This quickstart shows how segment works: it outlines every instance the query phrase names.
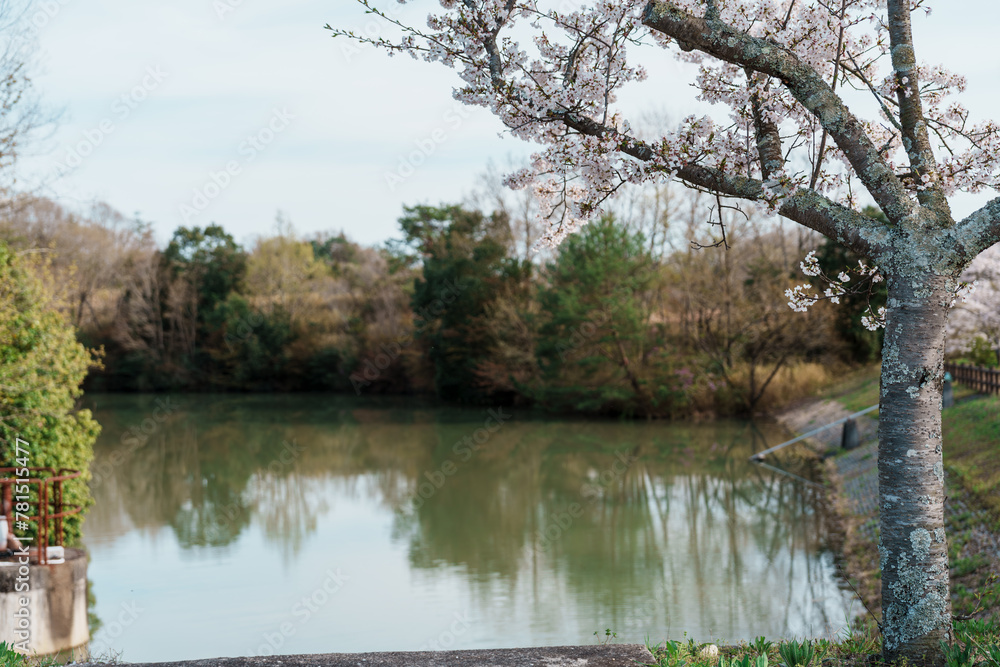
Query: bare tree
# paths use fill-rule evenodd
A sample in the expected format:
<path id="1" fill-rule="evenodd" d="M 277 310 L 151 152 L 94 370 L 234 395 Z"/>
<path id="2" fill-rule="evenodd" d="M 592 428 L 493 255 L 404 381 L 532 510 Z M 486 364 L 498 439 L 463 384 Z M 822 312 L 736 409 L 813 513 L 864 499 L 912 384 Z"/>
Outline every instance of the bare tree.
<path id="1" fill-rule="evenodd" d="M 28 14 L 37 7 L 27 0 L 0 0 L 0 213 L 7 213 L 16 207 L 20 201 L 15 189 L 18 184 L 14 165 L 37 130 L 52 125 L 57 115 L 44 110 L 31 77 L 37 51 L 36 35 Z"/>

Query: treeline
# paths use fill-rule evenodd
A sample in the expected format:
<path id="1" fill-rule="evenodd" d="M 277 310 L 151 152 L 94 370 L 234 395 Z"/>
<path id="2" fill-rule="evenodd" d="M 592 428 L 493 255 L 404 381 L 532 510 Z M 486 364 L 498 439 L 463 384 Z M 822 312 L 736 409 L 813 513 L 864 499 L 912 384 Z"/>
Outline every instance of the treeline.
<path id="1" fill-rule="evenodd" d="M 82 343 L 101 352 L 102 365 L 87 378 L 88 390 L 341 391 L 361 393 L 435 393 L 444 400 L 468 403 L 534 404 L 560 411 L 643 416 L 755 412 L 827 382 L 831 367 L 873 360 L 880 348 L 877 336 L 861 327 L 859 303 L 816 307 L 804 314 L 790 310 L 783 291 L 805 281 L 797 265 L 806 252 L 819 246 L 820 262 L 831 276 L 855 259 L 836 246 L 797 231 L 794 238 L 775 220 L 723 209 L 724 228 L 703 224 L 709 208 L 697 197 L 664 190 L 630 202 L 566 240 L 556 251 L 531 252 L 539 236 L 529 202 L 494 200 L 478 205 L 407 208 L 399 222 L 402 238 L 379 248 L 362 247 L 338 233 L 301 238 L 280 215 L 275 233 L 244 249 L 220 226 L 177 228 L 166 248 L 158 248 L 149 225 L 101 205 L 81 216 L 43 198 L 20 207 L 0 231 L 12 248 L 45 250 Z"/>

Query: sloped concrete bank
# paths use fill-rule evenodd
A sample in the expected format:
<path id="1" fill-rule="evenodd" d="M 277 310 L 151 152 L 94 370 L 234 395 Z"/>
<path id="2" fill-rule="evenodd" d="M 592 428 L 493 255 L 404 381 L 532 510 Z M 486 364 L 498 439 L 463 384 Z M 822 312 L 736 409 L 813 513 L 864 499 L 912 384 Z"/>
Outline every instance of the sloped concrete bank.
<path id="1" fill-rule="evenodd" d="M 828 489 L 827 507 L 833 528 L 829 537 L 830 547 L 840 556 L 838 564 L 869 611 L 880 617 L 881 600 L 878 555 L 878 470 L 877 420 L 864 415 L 857 420 L 861 446 L 846 453 L 840 449 L 842 428 L 836 426 L 804 442 L 818 454 L 835 453 L 822 462 Z M 990 514 L 953 476 L 948 463 L 948 444 L 945 448 L 946 492 L 945 515 L 949 544 L 953 608 L 957 616 L 988 617 L 1000 611 L 1000 586 L 994 577 L 1000 578 L 1000 517 Z M 793 432 L 802 433 L 847 416 L 850 411 L 834 400 L 816 400 L 793 408 L 778 416 L 778 420 Z M 980 396 L 970 395 L 960 401 L 977 400 Z"/>
<path id="2" fill-rule="evenodd" d="M 268 667 L 276 665 L 283 667 L 633 667 L 637 664 L 651 664 L 655 659 L 643 645 L 596 645 L 592 646 L 577 646 L 460 651 L 303 655 L 206 659 L 169 663 L 143 663 L 143 667 Z M 87 665 L 96 663 L 80 663 Z"/>
<path id="3" fill-rule="evenodd" d="M 877 615 L 880 608 L 880 597 L 878 572 L 878 521 L 877 420 L 866 415 L 856 419 L 861 446 L 847 452 L 841 452 L 842 426 L 834 427 L 804 440 L 806 445 L 819 455 L 834 454 L 823 461 L 823 471 L 828 489 L 827 506 L 833 529 L 829 537 L 830 547 L 840 556 L 838 563 L 844 576 L 849 580 L 867 608 Z M 837 401 L 827 399 L 812 401 L 787 410 L 777 416 L 778 421 L 795 433 L 803 433 L 848 416 L 852 413 Z"/>

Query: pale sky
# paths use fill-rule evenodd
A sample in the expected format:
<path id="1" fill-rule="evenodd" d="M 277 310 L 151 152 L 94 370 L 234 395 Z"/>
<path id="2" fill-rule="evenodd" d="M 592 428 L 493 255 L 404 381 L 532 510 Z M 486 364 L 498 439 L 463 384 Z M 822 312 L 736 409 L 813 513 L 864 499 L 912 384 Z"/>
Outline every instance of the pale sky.
<path id="1" fill-rule="evenodd" d="M 499 138 L 502 126 L 485 110 L 457 105 L 450 92 L 460 82 L 452 70 L 364 47 L 352 55 L 322 27 L 327 23 L 364 32 L 377 24 L 352 0 L 35 0 L 32 16 L 41 49 L 36 83 L 47 106 L 63 111 L 58 129 L 48 140 L 32 145 L 21 165 L 24 183 L 48 182 L 45 192 L 74 208 L 101 199 L 122 211 L 152 221 L 162 242 L 177 226 L 220 223 L 242 243 L 273 231 L 276 211 L 285 211 L 301 234 L 342 229 L 354 240 L 373 245 L 395 235 L 402 205 L 455 203 L 468 193 L 491 159 L 499 163 L 530 154 L 532 147 L 512 138 Z M 997 50 L 1000 4 L 983 0 L 937 0 L 932 16 L 915 21 L 918 60 L 942 63 L 969 78 L 969 89 L 963 99 L 977 117 L 1000 117 L 1000 57 Z M 623 107 L 637 115 L 657 110 L 677 118 L 706 109 L 694 102 L 689 79 L 670 58 L 651 52 L 651 81 L 624 92 Z M 431 0 L 412 0 L 399 17 L 417 25 L 439 4 Z M 982 196 L 955 206 L 958 216 L 970 212 Z M 385 176 L 395 172 L 406 177 L 392 188 Z M 420 162 L 410 173 L 400 162 Z M 394 0 L 381 0 L 380 7 L 396 7 Z M 59 178 L 60 165 L 75 167 Z M 421 144 L 425 152 L 411 158 Z"/>

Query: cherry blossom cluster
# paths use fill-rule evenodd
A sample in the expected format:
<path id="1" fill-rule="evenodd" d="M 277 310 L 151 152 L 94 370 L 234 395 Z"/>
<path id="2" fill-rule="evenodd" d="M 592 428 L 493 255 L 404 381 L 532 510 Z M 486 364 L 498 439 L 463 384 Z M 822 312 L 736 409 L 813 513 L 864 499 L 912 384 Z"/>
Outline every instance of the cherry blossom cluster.
<path id="1" fill-rule="evenodd" d="M 463 83 L 453 94 L 461 102 L 490 109 L 514 136 L 541 146 L 529 170 L 510 175 L 510 186 L 536 188 L 551 227 L 545 241 L 554 244 L 599 212 L 603 203 L 625 185 L 655 182 L 676 175 L 680 167 L 695 165 L 763 181 L 761 199 L 773 208 L 801 188 L 811 188 L 842 204 L 853 207 L 856 194 L 847 157 L 784 83 L 691 49 L 641 24 L 647 0 L 439 0 L 440 10 L 428 16 L 426 29 L 404 25 L 372 4 L 378 0 L 356 0 L 399 29 L 399 39 L 371 39 L 345 31 L 333 32 L 456 69 Z M 890 64 L 884 0 L 674 0 L 662 3 L 697 17 L 716 18 L 737 31 L 778 43 L 821 76 L 836 93 L 846 86 L 871 93 L 868 114 L 856 114 L 874 145 L 913 193 L 937 184 L 947 192 L 1000 187 L 1000 127 L 992 123 L 970 124 L 968 111 L 950 98 L 965 89 L 965 80 L 941 67 L 923 64 L 915 71 L 928 125 L 941 155 L 936 168 L 914 176 L 900 141 L 898 91 L 906 90 L 907 76 L 898 80 Z M 702 99 L 725 110 L 710 117 L 688 118 L 674 131 L 654 140 L 641 141 L 616 105 L 621 87 L 648 77 L 635 55 L 650 44 L 660 44 L 679 60 L 699 66 L 694 83 Z M 777 126 L 784 164 L 765 176 L 758 153 L 755 120 Z M 912 9 L 926 8 L 921 0 L 911 3 Z"/>
<path id="2" fill-rule="evenodd" d="M 950 304 L 952 308 L 960 301 L 964 303 L 968 303 L 977 291 L 979 284 L 979 280 L 974 280 L 971 282 L 963 282 L 956 292 L 956 296 L 952 300 Z"/>
<path id="3" fill-rule="evenodd" d="M 857 267 L 849 267 L 843 270 L 834 278 L 828 276 L 823 272 L 816 255 L 816 251 L 810 251 L 800 264 L 800 269 L 805 276 L 817 279 L 825 285 L 821 294 L 811 282 L 798 285 L 785 291 L 789 307 L 796 312 L 807 312 L 809 308 L 825 299 L 835 304 L 840 304 L 842 296 L 864 294 L 869 298 L 868 306 L 862 316 L 862 325 L 873 331 L 885 326 L 886 308 L 873 308 L 870 299 L 874 286 L 883 281 L 883 277 L 877 266 L 868 266 L 863 260 L 859 260 Z M 977 289 L 979 281 L 975 279 L 971 282 L 961 282 L 950 305 L 954 307 L 958 301 L 968 303 Z M 860 279 L 854 285 L 849 284 L 856 278 Z"/>
<path id="4" fill-rule="evenodd" d="M 984 337 L 994 346 L 1000 345 L 1000 310 L 997 306 L 1000 301 L 1000 246 L 994 246 L 976 259 L 963 277 L 975 288 L 965 294 L 961 304 L 957 306 L 949 319 L 948 328 L 948 338 L 949 352 L 956 353 L 968 349 L 977 337 Z"/>
<path id="5" fill-rule="evenodd" d="M 806 277 L 815 278 L 826 285 L 821 294 L 812 284 L 807 283 L 796 286 L 785 291 L 789 307 L 796 312 L 806 312 L 809 308 L 824 299 L 838 305 L 843 297 L 847 295 L 865 294 L 869 297 L 869 304 L 862 318 L 862 324 L 871 331 L 885 326 L 885 308 L 874 309 L 870 302 L 870 298 L 874 285 L 882 282 L 883 278 L 877 266 L 868 266 L 863 260 L 859 260 L 857 267 L 849 267 L 841 271 L 835 278 L 827 276 L 822 270 L 816 255 L 816 251 L 811 251 L 800 264 L 800 269 Z M 850 284 L 856 276 L 859 280 L 854 285 Z"/>
<path id="6" fill-rule="evenodd" d="M 925 173 L 920 180 L 909 176 L 903 179 L 914 190 L 925 190 L 934 179 L 948 196 L 959 191 L 978 192 L 985 188 L 997 188 L 1000 184 L 1000 173 L 997 168 L 1000 148 L 1000 127 L 991 121 L 970 125 L 968 110 L 961 104 L 950 99 L 952 95 L 965 91 L 967 82 L 965 78 L 938 65 L 920 64 L 915 74 L 920 82 L 920 96 L 928 128 L 940 156 L 936 171 L 937 179 Z M 898 80 L 890 74 L 874 89 L 887 107 L 894 107 L 899 90 L 910 81 L 905 75 Z M 897 173 L 906 174 L 909 170 L 904 155 L 899 154 L 900 146 L 893 142 L 889 163 Z"/>

